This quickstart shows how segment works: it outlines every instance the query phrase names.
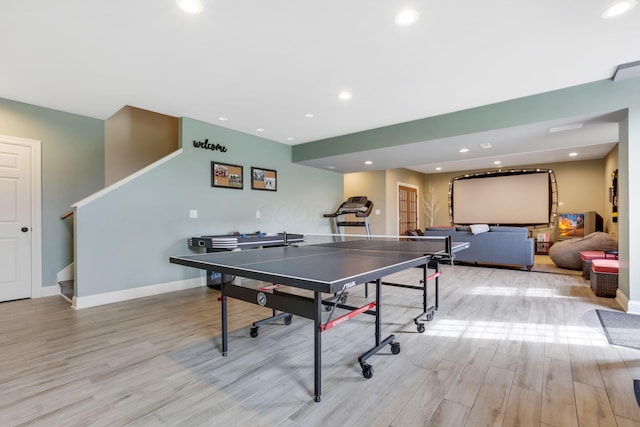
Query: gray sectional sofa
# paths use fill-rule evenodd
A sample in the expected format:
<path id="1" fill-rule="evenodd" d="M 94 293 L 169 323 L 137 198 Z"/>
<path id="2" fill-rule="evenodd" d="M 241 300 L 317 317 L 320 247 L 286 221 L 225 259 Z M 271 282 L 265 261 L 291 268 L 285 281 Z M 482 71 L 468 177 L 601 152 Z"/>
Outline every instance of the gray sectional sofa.
<path id="1" fill-rule="evenodd" d="M 452 241 L 465 242 L 470 242 L 470 247 L 456 254 L 455 261 L 482 264 L 513 265 L 526 267 L 529 272 L 534 264 L 535 248 L 535 239 L 529 236 L 529 230 L 524 227 L 490 226 L 489 231 L 473 234 L 468 226 L 451 228 L 435 227 L 428 227 L 424 232 L 424 236 L 452 236 Z"/>

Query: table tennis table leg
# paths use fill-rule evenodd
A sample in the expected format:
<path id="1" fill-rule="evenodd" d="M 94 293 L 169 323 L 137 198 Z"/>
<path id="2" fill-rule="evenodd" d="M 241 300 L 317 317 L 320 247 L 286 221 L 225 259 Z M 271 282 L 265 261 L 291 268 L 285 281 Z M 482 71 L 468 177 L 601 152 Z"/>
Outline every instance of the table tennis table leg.
<path id="1" fill-rule="evenodd" d="M 422 333 L 426 330 L 423 322 L 432 320 L 439 305 L 439 277 L 441 273 L 440 266 L 437 261 L 430 261 L 429 263 L 423 266 L 423 277 L 422 281 L 423 285 L 423 313 L 422 313 L 414 318 L 418 333 Z M 428 283 L 430 277 L 434 280 L 434 285 L 435 305 L 430 307 L 428 305 Z M 432 267 L 436 272 L 430 276 L 428 274 L 428 268 Z"/>
<path id="2" fill-rule="evenodd" d="M 321 310 L 323 305 L 322 302 L 322 295 L 318 292 L 314 292 L 314 398 L 315 402 L 320 402 L 321 398 L 321 331 L 322 317 Z"/>
<path id="3" fill-rule="evenodd" d="M 400 353 L 400 343 L 392 341 L 395 339 L 395 335 L 390 335 L 383 340 L 381 340 L 381 297 L 382 283 L 381 279 L 376 279 L 376 302 L 375 325 L 375 346 L 370 349 L 359 357 L 358 360 L 362 369 L 363 376 L 368 379 L 373 376 L 373 367 L 365 362 L 365 361 L 381 350 L 385 345 L 390 344 L 392 354 L 396 354 Z"/>
<path id="4" fill-rule="evenodd" d="M 382 286 L 381 285 L 381 279 L 376 279 L 376 304 L 375 327 L 375 339 L 376 347 L 380 347 L 381 333 L 381 311 L 380 298 Z"/>
<path id="5" fill-rule="evenodd" d="M 221 286 L 221 303 L 222 337 L 222 355 L 227 357 L 228 347 L 228 333 L 227 328 L 228 330 L 227 319 L 227 298 L 224 292 L 224 282 Z"/>
<path id="6" fill-rule="evenodd" d="M 435 297 L 435 309 L 437 310 L 439 307 L 439 274 L 435 279 L 435 293 L 434 291 Z M 441 272 L 440 265 L 437 261 L 434 261 L 435 269 L 436 273 L 440 273 Z"/>

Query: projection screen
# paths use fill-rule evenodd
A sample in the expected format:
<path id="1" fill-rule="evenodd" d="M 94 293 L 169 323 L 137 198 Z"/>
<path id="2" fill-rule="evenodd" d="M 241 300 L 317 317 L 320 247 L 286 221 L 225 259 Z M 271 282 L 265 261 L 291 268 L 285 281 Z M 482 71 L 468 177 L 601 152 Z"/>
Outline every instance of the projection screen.
<path id="1" fill-rule="evenodd" d="M 478 224 L 527 225 L 538 225 L 550 222 L 551 212 L 551 194 L 550 173 L 545 172 L 522 172 L 510 174 L 487 174 L 452 178 L 451 183 L 451 195 L 452 223 L 461 225 Z"/>

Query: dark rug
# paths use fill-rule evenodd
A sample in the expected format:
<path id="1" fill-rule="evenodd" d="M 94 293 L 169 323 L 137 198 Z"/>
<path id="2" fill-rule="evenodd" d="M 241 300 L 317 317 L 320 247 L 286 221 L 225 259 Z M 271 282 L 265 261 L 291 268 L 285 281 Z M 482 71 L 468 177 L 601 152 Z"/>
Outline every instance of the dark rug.
<path id="1" fill-rule="evenodd" d="M 640 349 L 640 315 L 629 314 L 621 312 L 606 310 L 596 310 L 598 316 L 610 344 L 618 345 L 636 349 Z"/>

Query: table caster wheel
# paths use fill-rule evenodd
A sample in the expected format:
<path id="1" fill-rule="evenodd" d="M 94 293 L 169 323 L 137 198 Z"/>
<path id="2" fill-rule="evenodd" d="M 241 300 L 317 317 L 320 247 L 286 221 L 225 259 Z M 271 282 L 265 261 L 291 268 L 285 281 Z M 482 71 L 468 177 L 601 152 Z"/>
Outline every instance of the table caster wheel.
<path id="1" fill-rule="evenodd" d="M 284 317 L 284 324 L 286 325 L 290 325 L 292 322 L 292 315 L 288 315 Z"/>
<path id="2" fill-rule="evenodd" d="M 362 373 L 364 377 L 364 378 L 368 379 L 372 378 L 373 374 L 373 367 L 370 365 L 365 363 L 363 364 L 362 365 Z"/>
<path id="3" fill-rule="evenodd" d="M 428 314 L 427 313 L 426 320 L 429 321 L 433 320 L 434 316 L 434 313 L 432 312 Z"/>
<path id="4" fill-rule="evenodd" d="M 400 348 L 400 343 L 396 342 L 391 342 L 390 345 L 392 354 L 399 354 L 401 349 Z"/>
<path id="5" fill-rule="evenodd" d="M 419 333 L 423 333 L 425 332 L 425 328 L 424 324 L 420 323 L 418 324 L 417 325 L 417 330 Z"/>
<path id="6" fill-rule="evenodd" d="M 250 335 L 253 339 L 254 338 L 258 337 L 258 327 L 252 327 L 250 330 Z"/>
<path id="7" fill-rule="evenodd" d="M 328 312 L 331 311 L 331 306 L 329 305 L 324 305 L 323 308 L 324 306 L 324 311 Z"/>
<path id="8" fill-rule="evenodd" d="M 346 304 L 348 295 L 344 294 L 346 295 L 344 295 L 340 298 L 340 302 L 343 304 Z"/>

